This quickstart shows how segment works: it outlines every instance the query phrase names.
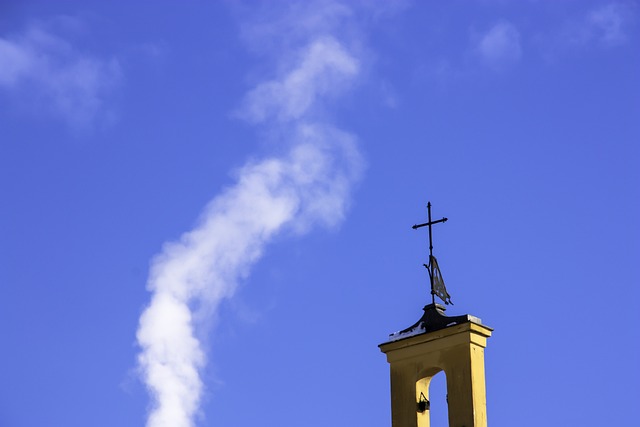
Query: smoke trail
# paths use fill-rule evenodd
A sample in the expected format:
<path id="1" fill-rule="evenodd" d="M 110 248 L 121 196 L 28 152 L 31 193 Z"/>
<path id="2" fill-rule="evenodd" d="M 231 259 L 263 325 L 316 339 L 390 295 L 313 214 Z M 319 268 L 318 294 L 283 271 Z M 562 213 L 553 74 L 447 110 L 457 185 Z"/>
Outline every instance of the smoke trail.
<path id="1" fill-rule="evenodd" d="M 154 400 L 154 406 L 148 418 L 148 427 L 184 427 L 193 425 L 193 416 L 198 410 L 203 384 L 199 374 L 206 362 L 205 350 L 197 338 L 198 325 L 195 307 L 213 315 L 220 301 L 233 295 L 239 279 L 246 276 L 252 264 L 259 259 L 267 243 L 279 232 L 286 228 L 301 234 L 316 224 L 331 226 L 336 224 L 344 217 L 353 183 L 359 178 L 362 164 L 354 137 L 328 124 L 310 121 L 311 113 L 325 95 L 335 93 L 336 88 L 346 88 L 358 74 L 359 62 L 333 37 L 323 36 L 314 39 L 302 49 L 295 65 L 279 79 L 260 84 L 246 95 L 241 115 L 251 122 L 276 123 L 290 149 L 285 155 L 248 163 L 240 170 L 237 183 L 212 200 L 206 207 L 197 226 L 175 242 L 166 244 L 161 253 L 153 259 L 147 286 L 152 293 L 151 302 L 141 316 L 137 336 L 141 350 L 138 360 L 143 378 Z"/>

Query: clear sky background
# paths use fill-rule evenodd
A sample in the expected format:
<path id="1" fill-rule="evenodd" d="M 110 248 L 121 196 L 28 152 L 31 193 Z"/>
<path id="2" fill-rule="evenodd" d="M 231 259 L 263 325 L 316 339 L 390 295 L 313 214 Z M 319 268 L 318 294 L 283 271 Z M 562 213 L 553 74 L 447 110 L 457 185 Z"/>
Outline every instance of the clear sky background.
<path id="1" fill-rule="evenodd" d="M 474 314 L 496 330 L 486 349 L 488 415 L 491 426 L 584 426 L 629 425 L 637 420 L 640 377 L 640 268 L 640 5 L 637 1 L 265 2 L 186 2 L 1 1 L 0 15 L 0 426 L 143 426 L 152 412 L 174 426 L 390 426 L 388 364 L 376 345 L 418 320 L 428 299 L 427 232 L 409 227 L 426 219 L 426 202 L 432 201 L 434 218 L 450 218 L 434 228 L 434 250 L 454 304 L 447 314 Z M 165 409 L 154 410 L 156 392 Z"/>

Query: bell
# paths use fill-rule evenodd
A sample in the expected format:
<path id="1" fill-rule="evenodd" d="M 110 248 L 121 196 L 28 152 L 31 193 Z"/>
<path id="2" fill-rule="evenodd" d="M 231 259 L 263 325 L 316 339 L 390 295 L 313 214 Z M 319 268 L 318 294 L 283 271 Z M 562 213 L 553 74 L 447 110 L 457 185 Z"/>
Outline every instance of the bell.
<path id="1" fill-rule="evenodd" d="M 421 392 L 419 401 L 417 403 L 417 411 L 420 413 L 424 413 L 425 411 L 430 409 L 430 403 L 428 399 L 427 400 L 425 395 Z"/>

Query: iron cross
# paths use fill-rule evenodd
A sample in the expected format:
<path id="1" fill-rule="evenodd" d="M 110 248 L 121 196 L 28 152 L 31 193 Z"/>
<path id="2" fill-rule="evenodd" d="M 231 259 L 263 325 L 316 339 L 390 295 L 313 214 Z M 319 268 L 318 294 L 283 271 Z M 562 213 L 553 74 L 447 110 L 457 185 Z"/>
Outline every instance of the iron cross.
<path id="1" fill-rule="evenodd" d="M 429 237 L 429 262 L 431 265 L 431 259 L 433 258 L 432 249 L 433 251 L 432 238 L 432 225 L 445 222 L 449 219 L 444 217 L 438 220 L 432 221 L 431 216 L 431 204 L 429 201 L 427 205 L 428 211 L 428 222 L 421 224 L 417 224 L 412 226 L 413 229 L 417 229 L 428 225 Z M 425 264 L 430 273 L 430 276 L 432 296 L 433 303 L 435 303 L 434 287 L 432 274 L 427 265 Z"/>

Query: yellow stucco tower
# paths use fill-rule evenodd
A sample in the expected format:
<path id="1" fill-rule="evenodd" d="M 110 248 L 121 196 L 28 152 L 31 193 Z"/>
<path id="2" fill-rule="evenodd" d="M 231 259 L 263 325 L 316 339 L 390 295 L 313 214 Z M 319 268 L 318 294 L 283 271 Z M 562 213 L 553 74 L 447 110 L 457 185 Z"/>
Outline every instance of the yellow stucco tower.
<path id="1" fill-rule="evenodd" d="M 491 335 L 492 329 L 482 324 L 479 318 L 469 315 L 449 317 L 444 314 L 445 308 L 434 301 L 436 295 L 443 299 L 446 303 L 450 302 L 437 262 L 432 254 L 431 225 L 445 220 L 431 221 L 430 204 L 428 204 L 430 222 L 413 227 L 429 226 L 430 254 L 428 269 L 431 282 L 432 303 L 424 307 L 424 314 L 416 324 L 402 331 L 390 335 L 389 340 L 379 346 L 382 352 L 386 354 L 390 366 L 392 427 L 430 427 L 430 415 L 429 386 L 432 378 L 439 372 L 444 371 L 446 379 L 449 427 L 487 427 L 484 355 L 487 339 Z"/>
<path id="2" fill-rule="evenodd" d="M 380 345 L 381 351 L 385 353 L 391 369 L 391 395 L 392 427 L 430 427 L 429 387 L 432 377 L 441 371 L 445 371 L 446 379 L 449 423 L 450 427 L 487 427 L 484 355 L 487 338 L 491 336 L 492 329 L 482 324 L 479 319 L 469 315 L 453 317 L 444 316 L 444 308 L 438 304 L 430 304 L 424 308 L 425 314 L 418 324 L 404 331 L 391 335 L 389 341 Z"/>

